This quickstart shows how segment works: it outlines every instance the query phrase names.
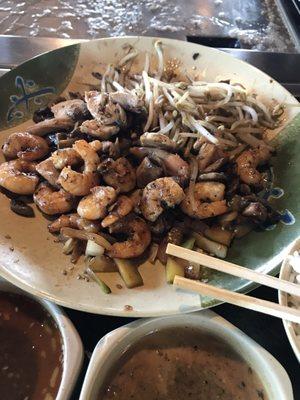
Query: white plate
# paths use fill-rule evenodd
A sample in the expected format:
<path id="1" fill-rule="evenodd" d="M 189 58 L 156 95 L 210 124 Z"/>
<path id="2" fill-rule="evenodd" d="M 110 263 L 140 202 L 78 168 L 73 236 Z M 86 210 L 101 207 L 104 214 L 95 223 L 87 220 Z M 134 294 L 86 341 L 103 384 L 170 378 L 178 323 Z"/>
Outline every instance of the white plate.
<path id="1" fill-rule="evenodd" d="M 140 269 L 145 285 L 139 288 L 129 290 L 125 288 L 121 278 L 116 274 L 106 274 L 104 279 L 112 289 L 112 294 L 104 295 L 95 283 L 88 283 L 76 279 L 77 274 L 85 269 L 82 262 L 73 271 L 63 276 L 62 271 L 70 266 L 69 257 L 62 254 L 62 245 L 56 244 L 47 230 L 47 221 L 37 210 L 35 219 L 25 219 L 11 212 L 9 208 L 9 200 L 1 194 L 0 199 L 1 218 L 0 223 L 0 274 L 9 281 L 29 292 L 68 307 L 94 313 L 124 316 L 157 316 L 197 310 L 201 308 L 200 299 L 198 295 L 177 290 L 166 283 L 164 268 L 162 265 L 143 265 Z M 136 37 L 122 37 L 96 40 L 54 51 L 30 61 L 0 80 L 0 89 L 7 94 L 8 98 L 17 91 L 11 77 L 22 73 L 24 78 L 34 80 L 39 83 L 38 78 L 45 83 L 54 78 L 59 80 L 61 73 L 66 81 L 66 66 L 60 67 L 60 61 L 67 63 L 70 56 L 77 51 L 78 61 L 68 76 L 69 84 L 61 87 L 56 91 L 85 91 L 90 83 L 100 83 L 91 76 L 91 71 L 103 71 L 105 64 L 117 62 L 124 54 L 124 45 L 129 43 L 142 53 L 135 61 L 137 69 L 143 64 L 145 50 L 153 54 L 154 38 Z M 167 39 L 161 39 L 165 50 L 166 57 L 180 59 L 184 68 L 193 74 L 197 73 L 209 81 L 216 81 L 222 79 L 229 79 L 240 83 L 250 90 L 255 91 L 261 98 L 296 104 L 297 102 L 285 89 L 267 75 L 246 63 L 236 59 L 225 53 L 214 49 L 190 43 Z M 254 267 L 271 273 L 281 260 L 281 253 L 267 263 L 263 258 L 253 261 Z M 237 279 L 225 284 L 222 276 L 218 283 L 233 290 L 249 290 L 249 284 Z M 291 107 L 285 113 L 284 125 L 291 121 L 298 111 L 297 107 Z M 11 132 L 16 131 L 15 127 L 2 131 L 1 142 Z M 16 128 L 21 130 L 33 122 L 28 121 Z M 57 56 L 57 65 L 53 65 L 53 60 Z M 131 305 L 133 311 L 128 311 L 127 305 Z M 118 289 L 116 284 L 121 284 L 124 288 Z M 15 92 L 8 92 L 10 85 Z M 199 56 L 194 60 L 195 52 Z M 14 251 L 9 248 L 13 245 Z"/>

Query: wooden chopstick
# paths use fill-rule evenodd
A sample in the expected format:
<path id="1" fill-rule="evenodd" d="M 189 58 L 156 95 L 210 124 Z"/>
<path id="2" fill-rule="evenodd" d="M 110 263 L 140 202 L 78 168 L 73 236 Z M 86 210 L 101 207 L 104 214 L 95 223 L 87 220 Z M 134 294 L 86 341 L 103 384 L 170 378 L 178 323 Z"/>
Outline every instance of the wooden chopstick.
<path id="1" fill-rule="evenodd" d="M 215 270 L 239 277 L 276 289 L 295 295 L 300 297 L 300 285 L 290 282 L 259 272 L 243 267 L 237 265 L 226 261 L 191 250 L 178 246 L 172 244 L 168 244 L 166 253 L 183 259 L 188 261 L 197 263 Z"/>
<path id="2" fill-rule="evenodd" d="M 197 281 L 178 276 L 175 276 L 174 285 L 187 290 L 199 293 L 199 294 L 208 296 L 251 310 L 260 312 L 293 322 L 300 323 L 300 310 L 293 309 L 279 304 L 249 296 L 210 285 Z"/>

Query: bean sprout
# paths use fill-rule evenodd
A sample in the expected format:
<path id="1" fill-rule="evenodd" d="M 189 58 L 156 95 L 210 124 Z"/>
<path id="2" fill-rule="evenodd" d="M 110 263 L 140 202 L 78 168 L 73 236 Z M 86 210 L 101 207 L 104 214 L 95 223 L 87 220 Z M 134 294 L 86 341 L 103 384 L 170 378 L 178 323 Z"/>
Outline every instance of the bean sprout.
<path id="1" fill-rule="evenodd" d="M 135 50 L 134 50 L 128 54 L 121 59 L 118 64 L 118 67 L 122 67 L 123 66 L 127 63 L 135 58 L 138 54 L 139 53 Z"/>
<path id="2" fill-rule="evenodd" d="M 156 41 L 154 45 L 154 47 L 156 51 L 158 60 L 158 69 L 156 77 L 157 79 L 161 79 L 162 73 L 163 75 L 164 64 L 163 55 L 161 47 L 162 44 L 161 41 Z"/>

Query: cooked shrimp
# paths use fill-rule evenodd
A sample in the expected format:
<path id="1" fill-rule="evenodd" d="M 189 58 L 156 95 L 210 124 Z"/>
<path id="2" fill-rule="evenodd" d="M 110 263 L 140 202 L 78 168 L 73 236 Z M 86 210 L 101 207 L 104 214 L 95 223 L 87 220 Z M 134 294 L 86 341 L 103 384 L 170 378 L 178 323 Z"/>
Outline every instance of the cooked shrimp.
<path id="1" fill-rule="evenodd" d="M 100 172 L 104 179 L 105 183 L 113 187 L 121 193 L 130 191 L 135 188 L 136 182 L 136 174 L 134 169 L 130 163 L 124 156 L 115 160 L 109 158 L 99 165 L 98 171 Z"/>
<path id="2" fill-rule="evenodd" d="M 238 157 L 236 161 L 237 165 L 237 172 L 241 180 L 247 184 L 255 186 L 260 186 L 262 182 L 262 177 L 260 172 L 256 169 L 258 165 L 264 163 L 270 158 L 271 154 L 270 150 L 266 147 L 258 147 L 260 148 L 246 150 Z"/>
<path id="3" fill-rule="evenodd" d="M 194 189 L 194 193 L 190 193 L 189 189 L 185 190 L 186 195 L 184 199 L 181 204 L 182 211 L 191 217 L 201 219 L 209 218 L 226 213 L 229 210 L 224 199 L 225 190 L 225 186 L 223 183 L 213 182 L 202 182 L 200 183 L 196 183 Z"/>
<path id="4" fill-rule="evenodd" d="M 149 221 L 154 222 L 162 213 L 166 208 L 174 207 L 179 204 L 184 198 L 184 193 L 181 187 L 171 178 L 166 177 L 164 178 L 160 178 L 148 184 L 143 191 L 141 203 L 141 210 L 144 217 Z"/>
<path id="5" fill-rule="evenodd" d="M 53 152 L 51 157 L 54 165 L 57 169 L 61 170 L 65 167 L 67 166 L 71 166 L 79 164 L 81 160 L 80 156 L 74 148 L 66 148 L 64 149 L 60 149 L 54 152 Z"/>
<path id="6" fill-rule="evenodd" d="M 79 140 L 74 143 L 73 148 L 80 156 L 84 161 L 84 172 L 95 172 L 99 163 L 100 162 L 99 157 L 95 151 L 89 144 L 89 143 L 84 140 Z"/>
<path id="7" fill-rule="evenodd" d="M 14 193 L 22 195 L 28 195 L 33 194 L 39 181 L 39 179 L 35 171 L 35 163 L 18 159 L 6 162 L 5 162 L 0 165 L 0 186 Z"/>
<path id="8" fill-rule="evenodd" d="M 74 121 L 81 120 L 87 117 L 89 114 L 86 103 L 83 100 L 79 99 L 71 99 L 73 100 L 68 100 L 60 102 L 56 104 L 51 107 L 51 110 L 54 115 L 55 118 L 72 118 Z"/>
<path id="9" fill-rule="evenodd" d="M 61 214 L 66 213 L 72 210 L 74 206 L 74 197 L 68 193 L 64 189 L 57 190 L 47 183 L 44 182 L 40 184 L 33 196 L 34 202 L 44 214 L 50 215 Z"/>
<path id="10" fill-rule="evenodd" d="M 106 125 L 101 124 L 95 120 L 86 120 L 88 121 L 84 121 L 80 127 L 81 132 L 100 139 L 102 140 L 106 140 L 110 138 L 111 136 L 116 135 L 119 131 L 119 127 L 115 125 L 110 125 L 104 126 Z"/>
<path id="11" fill-rule="evenodd" d="M 101 154 L 108 154 L 109 157 L 116 158 L 120 156 L 120 146 L 118 140 L 114 143 L 110 141 L 103 141 L 95 140 L 89 143 L 95 151 Z"/>
<path id="12" fill-rule="evenodd" d="M 116 198 L 116 192 L 114 188 L 107 186 L 108 187 L 102 186 L 96 186 L 91 189 L 91 194 L 85 197 L 79 202 L 77 210 L 78 214 L 82 217 L 89 220 L 95 220 L 103 218 L 107 214 L 107 210 L 108 206 L 114 202 Z"/>
<path id="13" fill-rule="evenodd" d="M 60 174 L 58 182 L 68 192 L 76 196 L 81 196 L 86 195 L 90 192 L 91 188 L 97 185 L 98 181 L 97 175 L 95 173 L 97 166 L 99 162 L 99 157 L 95 150 L 84 140 L 79 140 L 74 143 L 73 148 L 80 156 L 84 162 L 84 169 L 83 173 L 78 172 L 74 171 L 69 167 L 64 167 Z"/>
<path id="14" fill-rule="evenodd" d="M 156 147 L 157 148 L 173 151 L 175 150 L 177 146 L 176 142 L 172 140 L 167 136 L 163 134 L 151 132 L 147 132 L 140 136 L 140 141 L 142 146 Z"/>
<path id="15" fill-rule="evenodd" d="M 27 132 L 33 135 L 40 136 L 44 136 L 49 133 L 61 130 L 69 129 L 74 127 L 74 121 L 70 118 L 53 118 L 51 119 L 47 119 L 40 122 L 27 128 L 26 129 Z"/>
<path id="16" fill-rule="evenodd" d="M 64 227 L 69 227 L 87 231 L 97 233 L 101 227 L 99 222 L 94 221 L 90 221 L 80 217 L 79 215 L 74 213 L 75 214 L 63 215 L 62 215 L 57 219 L 50 224 L 49 223 L 48 228 L 51 233 L 60 232 L 60 229 Z"/>
<path id="17" fill-rule="evenodd" d="M 52 156 L 36 165 L 36 171 L 53 186 L 57 187 L 58 186 L 57 182 L 59 177 L 60 171 L 58 171 L 55 167 L 52 158 Z"/>
<path id="18" fill-rule="evenodd" d="M 90 191 L 92 187 L 96 186 L 99 182 L 98 178 L 96 174 L 91 172 L 81 173 L 74 171 L 69 167 L 65 167 L 61 172 L 59 177 L 58 182 L 66 191 L 75 196 L 82 196 L 87 195 Z"/>
<path id="19" fill-rule="evenodd" d="M 122 195 L 123 196 L 119 196 L 115 204 L 113 204 L 110 208 L 109 213 L 103 220 L 101 224 L 105 229 L 107 227 L 118 221 L 120 218 L 124 217 L 130 213 L 133 209 L 134 205 L 130 198 L 126 196 Z"/>
<path id="20" fill-rule="evenodd" d="M 2 149 L 5 156 L 11 158 L 19 158 L 23 160 L 30 161 L 34 161 L 42 158 L 49 152 L 49 147 L 46 140 L 39 136 L 35 136 L 26 132 L 21 132 L 17 133 L 14 133 L 10 135 L 4 144 Z"/>
<path id="21" fill-rule="evenodd" d="M 177 176 L 183 184 L 188 181 L 190 175 L 190 171 L 189 164 L 184 160 L 177 154 L 173 154 L 168 152 L 161 149 L 144 147 L 134 147 L 129 150 L 134 156 L 141 160 L 142 160 L 147 156 L 155 161 L 160 161 L 164 166 L 166 174 L 173 176 Z"/>
<path id="22" fill-rule="evenodd" d="M 132 217 L 129 216 L 122 219 L 117 222 L 110 227 L 110 233 L 123 233 L 129 235 L 128 239 L 125 241 L 112 244 L 111 249 L 108 251 L 108 255 L 113 258 L 131 258 L 136 257 L 140 255 L 144 252 L 151 242 L 151 233 L 149 228 L 146 222 L 141 218 L 136 216 Z"/>

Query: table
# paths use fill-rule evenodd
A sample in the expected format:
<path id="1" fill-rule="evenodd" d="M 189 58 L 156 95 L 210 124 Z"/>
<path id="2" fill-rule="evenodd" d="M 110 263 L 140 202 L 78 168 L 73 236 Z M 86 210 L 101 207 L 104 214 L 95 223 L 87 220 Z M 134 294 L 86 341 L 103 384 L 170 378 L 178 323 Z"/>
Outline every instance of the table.
<path id="1" fill-rule="evenodd" d="M 290 346 L 281 320 L 276 318 L 255 312 L 242 309 L 229 304 L 223 304 L 214 308 L 214 311 L 236 326 L 272 354 L 283 366 L 286 370 L 291 380 L 293 387 L 295 400 L 300 399 L 300 393 L 299 364 Z M 108 332 L 134 320 L 133 318 L 123 318 L 95 315 L 69 309 L 65 309 L 65 311 L 76 327 L 82 340 L 85 352 L 83 368 L 73 395 L 72 400 L 78 400 L 81 387 L 87 367 L 89 358 L 98 341 Z M 251 293 L 252 296 L 272 301 L 277 301 L 277 291 L 269 288 L 259 287 Z"/>

